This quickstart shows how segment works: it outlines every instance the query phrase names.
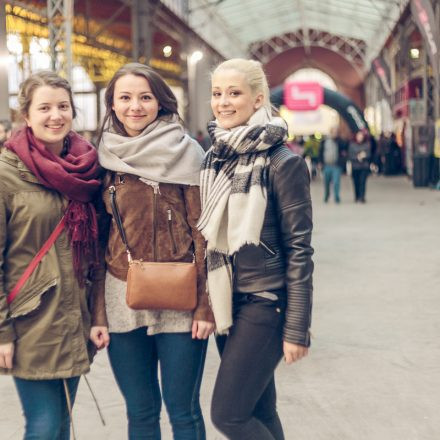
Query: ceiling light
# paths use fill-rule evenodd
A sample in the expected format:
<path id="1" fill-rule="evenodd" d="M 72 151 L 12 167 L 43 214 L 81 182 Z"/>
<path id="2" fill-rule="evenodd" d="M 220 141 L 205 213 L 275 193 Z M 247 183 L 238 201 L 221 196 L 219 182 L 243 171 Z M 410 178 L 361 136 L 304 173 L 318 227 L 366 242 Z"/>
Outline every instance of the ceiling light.
<path id="1" fill-rule="evenodd" d="M 413 59 L 418 59 L 420 55 L 420 52 L 418 48 L 411 48 L 410 51 L 410 57 Z"/>
<path id="2" fill-rule="evenodd" d="M 169 45 L 168 45 L 163 48 L 163 53 L 165 57 L 170 57 L 172 54 L 172 47 Z"/>
<path id="3" fill-rule="evenodd" d="M 193 52 L 190 57 L 190 61 L 193 63 L 197 63 L 199 61 L 203 58 L 203 52 L 197 50 Z"/>

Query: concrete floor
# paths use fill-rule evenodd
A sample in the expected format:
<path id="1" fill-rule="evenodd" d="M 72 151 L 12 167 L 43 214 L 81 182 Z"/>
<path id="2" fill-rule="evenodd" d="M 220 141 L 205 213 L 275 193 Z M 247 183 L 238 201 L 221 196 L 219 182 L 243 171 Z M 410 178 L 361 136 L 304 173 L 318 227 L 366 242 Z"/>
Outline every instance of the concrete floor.
<path id="1" fill-rule="evenodd" d="M 390 178 L 373 177 L 368 180 L 367 205 L 355 205 L 352 200 L 351 183 L 347 177 L 342 180 L 342 204 L 322 203 L 322 182 L 316 180 L 312 186 L 314 203 L 315 291 L 313 322 L 313 346 L 309 357 L 292 366 L 281 365 L 278 370 L 279 410 L 288 440 L 436 440 L 440 438 L 440 192 L 427 189 L 414 189 L 409 181 L 403 177 Z M 89 377 L 107 421 L 107 427 L 101 426 L 92 400 L 85 384 L 81 383 L 74 412 L 78 440 L 126 440 L 126 425 L 124 405 L 109 368 L 105 352 L 97 357 Z M 0 377 L 0 440 L 17 440 L 21 438 L 23 421 L 18 400 L 10 377 Z M 223 440 L 209 421 L 209 400 L 218 365 L 218 358 L 211 340 L 202 388 L 202 399 L 209 440 Z M 163 440 L 171 440 L 171 434 L 164 414 Z"/>

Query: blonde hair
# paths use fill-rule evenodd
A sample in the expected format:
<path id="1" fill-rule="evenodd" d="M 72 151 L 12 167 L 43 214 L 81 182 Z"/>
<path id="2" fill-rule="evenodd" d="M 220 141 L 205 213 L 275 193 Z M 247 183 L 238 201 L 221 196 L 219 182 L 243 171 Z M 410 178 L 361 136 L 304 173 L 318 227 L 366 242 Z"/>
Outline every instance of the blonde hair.
<path id="1" fill-rule="evenodd" d="M 223 70 L 234 70 L 243 74 L 244 74 L 246 81 L 250 87 L 253 95 L 255 96 L 261 93 L 263 96 L 263 106 L 267 108 L 270 112 L 271 109 L 270 94 L 267 78 L 261 63 L 255 60 L 251 60 L 238 58 L 227 60 L 219 64 L 214 70 L 211 75 L 212 76 Z"/>

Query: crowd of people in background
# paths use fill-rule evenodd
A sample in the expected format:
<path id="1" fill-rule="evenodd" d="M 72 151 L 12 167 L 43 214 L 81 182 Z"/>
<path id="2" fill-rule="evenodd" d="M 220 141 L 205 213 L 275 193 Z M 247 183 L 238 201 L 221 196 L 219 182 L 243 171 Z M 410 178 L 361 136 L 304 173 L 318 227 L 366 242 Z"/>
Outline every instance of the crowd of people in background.
<path id="1" fill-rule="evenodd" d="M 308 165 L 310 174 L 313 180 L 321 176 L 324 187 L 324 202 L 328 202 L 332 197 L 336 203 L 341 203 L 340 188 L 341 176 L 345 174 L 352 177 L 353 182 L 354 202 L 366 203 L 366 182 L 370 174 L 389 176 L 402 174 L 405 170 L 402 158 L 402 148 L 398 145 L 395 134 L 390 132 L 382 132 L 377 139 L 366 131 L 360 131 L 348 137 L 341 136 L 337 127 L 332 127 L 328 135 L 313 134 L 309 135 L 297 135 L 286 144 L 295 153 L 304 157 Z"/>

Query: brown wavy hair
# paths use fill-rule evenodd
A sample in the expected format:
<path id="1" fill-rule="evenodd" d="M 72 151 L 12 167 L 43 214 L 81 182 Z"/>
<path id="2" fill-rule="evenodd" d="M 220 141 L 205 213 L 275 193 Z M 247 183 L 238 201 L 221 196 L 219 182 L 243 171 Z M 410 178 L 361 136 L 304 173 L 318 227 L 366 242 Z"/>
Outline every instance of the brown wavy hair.
<path id="1" fill-rule="evenodd" d="M 26 118 L 28 116 L 29 108 L 32 102 L 33 96 L 36 89 L 42 86 L 49 86 L 55 88 L 61 88 L 67 91 L 72 109 L 73 117 L 74 119 L 77 114 L 75 106 L 74 106 L 72 90 L 68 81 L 52 71 L 48 70 L 42 70 L 31 75 L 20 84 L 20 89 L 18 95 L 19 113 Z"/>
<path id="2" fill-rule="evenodd" d="M 152 93 L 158 101 L 159 105 L 159 110 L 157 118 L 166 119 L 174 115 L 179 116 L 178 111 L 177 100 L 171 89 L 165 81 L 155 70 L 150 67 L 140 63 L 129 63 L 120 68 L 114 75 L 107 86 L 104 98 L 106 108 L 106 112 L 99 132 L 98 141 L 98 146 L 105 129 L 111 128 L 117 133 L 128 137 L 128 135 L 123 125 L 118 119 L 113 109 L 115 84 L 118 79 L 129 74 L 143 77 L 147 80 L 151 88 Z"/>

